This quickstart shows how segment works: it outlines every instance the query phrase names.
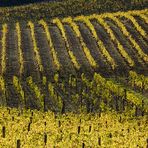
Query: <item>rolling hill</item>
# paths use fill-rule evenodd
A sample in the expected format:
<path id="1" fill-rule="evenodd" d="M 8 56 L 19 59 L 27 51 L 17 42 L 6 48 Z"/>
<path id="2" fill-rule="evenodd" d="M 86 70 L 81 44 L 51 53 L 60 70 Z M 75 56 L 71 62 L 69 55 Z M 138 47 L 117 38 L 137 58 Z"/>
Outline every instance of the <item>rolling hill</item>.
<path id="1" fill-rule="evenodd" d="M 19 20 L 20 13 L 17 18 L 8 20 L 10 12 L 4 17 L 0 18 L 2 21 L 0 25 L 0 122 L 0 127 L 2 130 L 2 138 L 0 138 L 0 146 L 5 147 L 52 147 L 65 147 L 69 148 L 74 147 L 124 147 L 148 147 L 147 130 L 148 100 L 148 8 L 141 10 L 135 10 L 110 13 L 94 13 L 94 14 L 63 17 L 43 18 L 28 19 L 22 20 L 23 17 Z M 29 18 L 32 18 L 30 13 Z"/>

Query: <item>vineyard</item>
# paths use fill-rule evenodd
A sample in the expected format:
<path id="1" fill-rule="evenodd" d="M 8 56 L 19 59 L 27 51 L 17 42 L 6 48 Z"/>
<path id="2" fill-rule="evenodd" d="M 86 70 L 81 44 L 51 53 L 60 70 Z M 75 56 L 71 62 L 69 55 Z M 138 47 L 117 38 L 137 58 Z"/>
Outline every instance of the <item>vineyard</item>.
<path id="1" fill-rule="evenodd" d="M 59 115 L 55 115 L 51 112 L 41 113 L 37 111 L 32 112 L 30 111 L 19 112 L 18 110 L 12 109 L 5 109 L 1 108 L 0 117 L 5 119 L 0 126 L 2 130 L 2 138 L 0 138 L 1 147 L 16 147 L 21 147 L 25 148 L 29 147 L 33 148 L 37 147 L 41 148 L 58 147 L 62 148 L 63 147 L 71 148 L 74 147 L 82 148 L 87 147 L 94 147 L 98 148 L 105 147 L 123 147 L 123 145 L 126 147 L 130 147 L 134 148 L 139 147 L 147 147 L 147 135 L 148 137 L 147 129 L 148 131 L 147 122 L 147 116 L 141 117 L 137 119 L 133 118 L 129 118 L 126 116 L 120 115 L 115 112 L 111 112 L 103 113 L 99 115 L 81 114 L 75 114 L 71 113 L 62 115 L 64 116 Z"/>
<path id="2" fill-rule="evenodd" d="M 42 19 L 35 21 L 18 21 L 14 23 L 4 23 L 0 24 L 0 115 L 0 127 L 2 130 L 2 138 L 0 138 L 0 147 L 26 147 L 31 146 L 31 148 L 38 147 L 111 147 L 121 147 L 124 145 L 127 147 L 148 147 L 148 129 L 147 125 L 148 105 L 148 9 L 143 10 L 136 10 L 125 12 L 84 15 L 74 17 L 54 18 L 52 20 Z"/>

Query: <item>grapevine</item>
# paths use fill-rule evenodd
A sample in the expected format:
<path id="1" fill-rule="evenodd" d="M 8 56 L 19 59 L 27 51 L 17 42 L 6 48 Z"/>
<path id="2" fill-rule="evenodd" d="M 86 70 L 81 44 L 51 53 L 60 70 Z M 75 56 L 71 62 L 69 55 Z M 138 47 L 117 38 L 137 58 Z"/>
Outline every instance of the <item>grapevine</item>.
<path id="1" fill-rule="evenodd" d="M 129 64 L 130 66 L 134 66 L 134 61 L 133 61 L 125 50 L 121 43 L 118 41 L 110 27 L 102 18 L 97 18 L 97 20 L 107 31 L 110 36 L 112 41 L 114 41 L 117 45 L 118 49 L 120 53 L 125 59 Z"/>
<path id="2" fill-rule="evenodd" d="M 23 72 L 24 67 L 23 56 L 22 47 L 21 42 L 22 44 L 21 34 L 21 30 L 20 25 L 17 21 L 16 26 L 16 28 L 18 40 L 18 52 L 19 56 L 20 70 L 20 74 L 24 73 Z"/>
<path id="3" fill-rule="evenodd" d="M 88 18 L 84 16 L 80 16 L 78 17 L 77 17 L 73 20 L 77 21 L 81 21 L 84 22 L 91 31 L 91 32 L 93 36 L 96 40 L 98 45 L 99 48 L 100 46 L 100 49 L 104 57 L 106 57 L 107 61 L 111 64 L 112 69 L 114 69 L 116 66 L 114 59 L 111 57 L 106 48 L 104 44 L 99 38 L 94 27 Z"/>
<path id="4" fill-rule="evenodd" d="M 68 17 L 70 18 L 66 18 L 61 21 L 64 23 L 68 23 L 73 29 L 76 35 L 80 40 L 83 50 L 91 66 L 95 68 L 97 65 L 97 64 L 91 54 L 89 49 L 87 47 L 83 40 L 83 39 L 79 30 L 79 28 L 77 24 L 71 19 L 73 18 Z"/>
<path id="5" fill-rule="evenodd" d="M 7 24 L 3 24 L 2 27 L 2 55 L 1 60 L 2 70 L 2 74 L 4 74 L 6 70 L 6 40 L 8 31 L 8 27 Z"/>
<path id="6" fill-rule="evenodd" d="M 55 50 L 51 37 L 48 27 L 47 23 L 43 20 L 40 20 L 39 23 L 40 24 L 44 27 L 47 39 L 48 40 L 52 55 L 54 63 L 57 69 L 58 70 L 59 70 L 61 65 L 60 64 L 59 60 L 58 59 L 57 52 Z"/>
<path id="7" fill-rule="evenodd" d="M 142 50 L 138 44 L 133 38 L 127 30 L 123 23 L 120 21 L 119 20 L 119 19 L 111 15 L 110 16 L 109 18 L 113 20 L 115 23 L 116 21 L 116 25 L 117 24 L 120 29 L 121 27 L 121 30 L 126 37 L 128 37 L 133 46 L 133 48 L 134 46 L 137 51 L 140 57 L 146 62 L 148 62 L 148 57 Z"/>
<path id="8" fill-rule="evenodd" d="M 66 44 L 66 48 L 69 55 L 71 59 L 73 64 L 75 65 L 73 66 L 77 69 L 80 69 L 80 66 L 73 52 L 72 51 L 71 49 L 70 51 L 70 46 L 67 39 L 64 27 L 60 20 L 57 18 L 53 20 L 53 24 L 54 23 L 57 25 L 61 32 L 62 36 L 63 37 Z"/>
<path id="9" fill-rule="evenodd" d="M 36 39 L 35 38 L 35 34 L 34 29 L 35 31 L 34 24 L 33 23 L 29 21 L 28 24 L 29 28 L 30 26 L 31 31 L 31 35 L 33 43 L 33 48 L 35 55 L 35 57 L 39 67 L 39 71 L 43 72 L 43 66 L 41 60 L 40 54 L 39 53 L 39 49 L 37 45 Z"/>

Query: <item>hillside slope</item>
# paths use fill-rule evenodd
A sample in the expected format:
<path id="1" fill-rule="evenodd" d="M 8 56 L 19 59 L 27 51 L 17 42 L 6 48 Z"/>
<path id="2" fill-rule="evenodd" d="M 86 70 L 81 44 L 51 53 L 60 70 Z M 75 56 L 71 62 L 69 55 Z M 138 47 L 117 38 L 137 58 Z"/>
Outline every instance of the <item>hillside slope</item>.
<path id="1" fill-rule="evenodd" d="M 1 42 L 0 55 L 1 55 L 0 74 L 11 78 L 13 75 L 26 77 L 29 76 L 37 77 L 39 75 L 52 75 L 58 71 L 61 75 L 74 74 L 74 75 L 78 72 L 82 73 L 82 72 L 91 74 L 95 71 L 107 75 L 114 75 L 114 73 L 121 75 L 126 74 L 129 70 L 133 70 L 139 73 L 147 74 L 148 58 L 148 36 L 147 19 L 148 11 L 146 9 L 142 11 L 132 11 L 124 13 L 112 13 L 101 15 L 80 16 L 73 18 L 69 17 L 69 18 L 60 19 L 56 18 L 49 22 L 42 20 L 38 21 L 38 23 L 29 22 L 13 24 L 9 23 L 0 25 L 1 30 L 0 35 Z"/>
<path id="2" fill-rule="evenodd" d="M 123 111 L 123 107 L 125 104 L 124 99 L 127 101 L 126 104 L 129 108 L 135 106 L 137 114 L 143 114 L 147 113 L 147 99 L 148 80 L 147 76 L 148 72 L 148 31 L 147 24 L 148 10 L 146 10 L 112 13 L 106 13 L 102 15 L 79 16 L 72 18 L 70 17 L 62 19 L 56 18 L 50 21 L 39 20 L 38 23 L 28 22 L 6 23 L 1 25 L 0 40 L 1 38 L 0 51 L 0 97 L 1 104 L 13 107 L 25 106 L 26 108 L 47 109 L 53 110 L 55 112 L 78 111 L 81 106 L 86 106 L 88 112 L 99 110 L 100 103 L 100 99 L 104 101 L 106 105 L 116 110 Z M 96 78 L 96 73 L 98 74 Z"/>

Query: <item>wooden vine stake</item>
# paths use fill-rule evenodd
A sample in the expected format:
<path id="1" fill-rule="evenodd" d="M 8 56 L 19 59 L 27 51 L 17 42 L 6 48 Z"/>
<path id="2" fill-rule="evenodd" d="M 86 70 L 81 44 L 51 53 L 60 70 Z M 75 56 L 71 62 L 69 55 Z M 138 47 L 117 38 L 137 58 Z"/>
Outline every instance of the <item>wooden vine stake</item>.
<path id="1" fill-rule="evenodd" d="M 44 104 L 43 102 L 44 106 L 43 109 L 44 107 L 44 112 L 46 112 L 46 100 L 44 95 Z"/>
<path id="2" fill-rule="evenodd" d="M 28 127 L 28 133 L 30 130 L 31 122 L 30 124 L 29 122 Z"/>
<path id="3" fill-rule="evenodd" d="M 138 107 L 136 105 L 135 112 L 135 116 L 138 116 Z"/>
<path id="4" fill-rule="evenodd" d="M 60 119 L 58 122 L 58 125 L 60 128 L 61 124 Z"/>
<path id="5" fill-rule="evenodd" d="M 142 111 L 141 115 L 144 116 L 144 100 L 142 100 Z"/>
<path id="6" fill-rule="evenodd" d="M 78 126 L 78 134 L 80 134 L 80 126 Z"/>
<path id="7" fill-rule="evenodd" d="M 61 113 L 64 114 L 65 112 L 65 103 L 63 99 L 62 104 L 63 102 L 62 107 Z"/>
<path id="8" fill-rule="evenodd" d="M 12 116 L 12 121 L 14 121 L 14 116 Z"/>
<path id="9" fill-rule="evenodd" d="M 18 138 L 17 143 L 17 148 L 20 148 L 21 146 L 20 140 Z"/>
<path id="10" fill-rule="evenodd" d="M 82 144 L 82 148 L 85 148 L 85 144 L 83 142 Z"/>
<path id="11" fill-rule="evenodd" d="M 6 129 L 5 126 L 3 126 L 2 131 L 2 137 L 5 138 Z"/>
<path id="12" fill-rule="evenodd" d="M 89 131 L 90 133 L 92 128 L 90 124 L 89 129 Z"/>
<path id="13" fill-rule="evenodd" d="M 98 145 L 101 146 L 101 137 L 99 137 L 98 140 Z"/>
<path id="14" fill-rule="evenodd" d="M 45 132 L 44 137 L 44 143 L 46 146 L 47 142 L 47 134 Z"/>

